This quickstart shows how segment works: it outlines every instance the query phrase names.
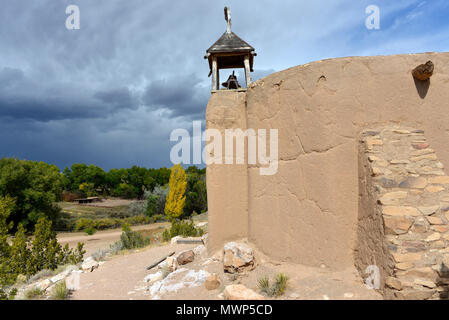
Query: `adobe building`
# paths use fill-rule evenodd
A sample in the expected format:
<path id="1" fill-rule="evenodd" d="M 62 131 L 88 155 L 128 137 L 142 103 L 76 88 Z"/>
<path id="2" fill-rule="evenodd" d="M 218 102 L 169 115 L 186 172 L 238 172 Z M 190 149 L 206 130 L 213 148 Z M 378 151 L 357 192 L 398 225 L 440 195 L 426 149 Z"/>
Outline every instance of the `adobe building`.
<path id="1" fill-rule="evenodd" d="M 259 175 L 260 164 L 211 164 L 207 166 L 207 184 L 209 215 L 209 252 L 217 251 L 228 241 L 246 238 L 260 250 L 274 259 L 312 266 L 325 265 L 336 270 L 356 265 L 362 276 L 370 265 L 376 265 L 381 271 L 381 292 L 388 298 L 442 298 L 448 293 L 449 251 L 449 179 L 446 169 L 449 165 L 449 53 L 433 53 L 367 57 L 351 57 L 318 61 L 280 71 L 252 83 L 250 76 L 255 55 L 252 47 L 231 32 L 228 20 L 228 31 L 207 52 L 213 78 L 211 96 L 207 106 L 206 123 L 208 129 L 278 129 L 279 143 L 278 172 L 273 175 Z M 217 69 L 245 67 L 248 86 L 237 90 L 220 89 L 217 74 Z"/>

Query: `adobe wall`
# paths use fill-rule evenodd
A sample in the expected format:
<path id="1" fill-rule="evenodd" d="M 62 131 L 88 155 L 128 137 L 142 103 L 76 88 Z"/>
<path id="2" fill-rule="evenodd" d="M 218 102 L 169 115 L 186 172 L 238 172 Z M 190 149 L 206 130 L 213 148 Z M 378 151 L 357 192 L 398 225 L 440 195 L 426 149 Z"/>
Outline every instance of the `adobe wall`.
<path id="1" fill-rule="evenodd" d="M 212 164 L 207 166 L 206 171 L 206 180 L 207 186 L 209 221 L 208 226 L 209 230 L 208 249 L 212 252 L 220 248 L 225 242 L 241 238 L 247 238 L 248 234 L 248 187 L 247 165 L 240 165 Z M 246 131 L 246 92 L 230 91 L 218 91 L 212 93 L 206 111 L 206 129 L 218 129 L 221 133 L 223 138 L 222 145 L 224 150 L 225 146 L 224 137 L 224 129 L 240 128 Z"/>
<path id="2" fill-rule="evenodd" d="M 344 268 L 354 264 L 354 252 L 356 248 L 359 195 L 358 137 L 364 128 L 373 124 L 398 123 L 424 129 L 431 144 L 444 165 L 449 167 L 449 150 L 446 146 L 449 141 L 449 53 L 430 53 L 426 54 L 368 57 L 353 57 L 320 61 L 287 69 L 252 83 L 246 94 L 246 113 L 240 106 L 233 108 L 228 98 L 220 93 L 213 93 L 207 109 L 207 121 L 210 127 L 224 128 L 227 124 L 236 125 L 239 117 L 245 128 L 274 128 L 279 130 L 279 172 L 272 176 L 261 176 L 257 166 L 250 166 L 247 170 L 247 184 L 244 183 L 245 168 L 236 167 L 237 174 L 229 178 L 231 168 L 218 169 L 208 166 L 208 188 L 210 223 L 210 236 L 214 243 L 211 247 L 216 248 L 227 239 L 246 234 L 244 218 L 247 218 L 247 237 L 260 249 L 274 258 L 315 266 L 323 264 L 333 268 Z M 435 63 L 435 72 L 428 87 L 423 83 L 415 83 L 410 70 L 430 59 Z M 243 195 L 238 201 L 228 200 L 238 195 Z M 247 203 L 242 199 L 247 188 Z M 219 230 L 219 235 L 214 235 L 214 230 Z"/>

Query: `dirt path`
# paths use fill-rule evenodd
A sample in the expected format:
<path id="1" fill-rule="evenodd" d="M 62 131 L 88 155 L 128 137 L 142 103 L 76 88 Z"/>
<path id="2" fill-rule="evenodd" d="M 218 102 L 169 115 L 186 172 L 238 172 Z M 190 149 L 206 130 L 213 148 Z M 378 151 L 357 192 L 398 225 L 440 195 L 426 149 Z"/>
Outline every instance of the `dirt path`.
<path id="1" fill-rule="evenodd" d="M 177 253 L 189 249 L 193 249 L 196 245 L 179 244 L 173 245 L 169 244 L 146 248 L 142 250 L 112 257 L 98 268 L 91 273 L 82 273 L 80 280 L 80 289 L 74 292 L 71 298 L 77 300 L 82 299 L 145 300 L 156 298 L 182 300 L 198 299 L 203 300 L 220 299 L 219 295 L 226 285 L 240 283 L 258 292 L 258 280 L 265 275 L 271 279 L 277 274 L 281 272 L 290 277 L 288 288 L 282 299 L 307 299 L 311 300 L 356 299 L 381 299 L 380 293 L 367 289 L 354 267 L 336 271 L 325 268 L 319 268 L 287 263 L 283 263 L 271 260 L 259 252 L 257 254 L 259 263 L 253 271 L 247 272 L 236 277 L 232 274 L 224 274 L 222 262 L 219 258 L 212 260 L 205 252 L 200 256 L 195 256 L 194 262 L 180 267 L 195 271 L 203 270 L 209 273 L 216 273 L 222 281 L 221 287 L 215 290 L 207 291 L 203 285 L 188 288 L 183 287 L 175 292 L 165 293 L 159 296 L 152 296 L 148 290 L 149 286 L 144 280 L 146 275 L 157 272 L 157 268 L 150 271 L 145 270 L 147 266 L 173 251 Z"/>
<path id="2" fill-rule="evenodd" d="M 94 272 L 81 274 L 80 281 L 80 289 L 76 291 L 72 294 L 71 299 L 78 300 L 88 300 L 92 299 L 107 300 L 151 299 L 150 295 L 144 291 L 146 284 L 143 280 L 150 272 L 146 270 L 146 267 L 173 251 L 179 252 L 185 250 L 190 249 L 195 247 L 195 245 L 165 245 L 163 246 L 150 247 L 140 251 L 122 255 L 113 256 L 96 270 Z"/>
<path id="3" fill-rule="evenodd" d="M 116 229 L 111 229 L 103 231 L 99 231 L 92 235 L 86 235 L 86 233 L 82 232 L 62 233 L 58 233 L 57 237 L 58 241 L 62 246 L 68 243 L 71 248 L 76 247 L 78 242 L 83 242 L 86 253 L 85 258 L 94 252 L 99 249 L 104 249 L 108 248 L 113 243 L 119 240 L 122 232 L 121 228 Z M 165 221 L 164 223 L 157 223 L 146 225 L 142 225 L 131 227 L 133 231 L 150 230 L 154 230 L 160 228 L 164 228 L 170 225 Z"/>

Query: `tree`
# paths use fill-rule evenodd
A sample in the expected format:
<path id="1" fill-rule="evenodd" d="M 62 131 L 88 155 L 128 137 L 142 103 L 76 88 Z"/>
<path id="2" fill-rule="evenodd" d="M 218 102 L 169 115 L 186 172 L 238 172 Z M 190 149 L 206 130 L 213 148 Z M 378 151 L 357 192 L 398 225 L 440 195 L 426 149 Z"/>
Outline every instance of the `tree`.
<path id="1" fill-rule="evenodd" d="M 185 194 L 187 182 L 186 174 L 184 170 L 180 164 L 172 166 L 171 173 L 169 183 L 169 191 L 165 207 L 165 213 L 168 219 L 173 222 L 179 217 L 180 217 L 183 212 L 184 207 L 185 203 Z"/>
<path id="2" fill-rule="evenodd" d="M 28 274 L 31 266 L 30 265 L 31 261 L 29 260 L 31 252 L 28 248 L 28 239 L 25 233 L 25 229 L 22 224 L 19 224 L 17 231 L 11 245 L 11 264 L 13 269 L 15 273 L 20 274 Z"/>
<path id="3" fill-rule="evenodd" d="M 60 209 L 53 203 L 61 198 L 62 190 L 62 176 L 57 166 L 47 164 L 43 162 L 20 160 L 12 158 L 4 158 L 0 160 L 0 195 L 5 196 L 7 195 L 15 199 L 15 203 L 14 208 L 9 218 L 14 223 L 13 230 L 21 222 L 29 231 L 40 217 L 45 216 L 52 220 L 56 219 Z"/>
<path id="4" fill-rule="evenodd" d="M 12 222 L 8 222 L 8 218 L 13 211 L 15 202 L 11 197 L 7 196 L 5 197 L 0 197 L 0 290 L 2 286 L 12 284 L 15 280 L 15 276 L 12 272 L 10 261 L 10 248 L 7 239 L 9 230 L 12 228 Z"/>

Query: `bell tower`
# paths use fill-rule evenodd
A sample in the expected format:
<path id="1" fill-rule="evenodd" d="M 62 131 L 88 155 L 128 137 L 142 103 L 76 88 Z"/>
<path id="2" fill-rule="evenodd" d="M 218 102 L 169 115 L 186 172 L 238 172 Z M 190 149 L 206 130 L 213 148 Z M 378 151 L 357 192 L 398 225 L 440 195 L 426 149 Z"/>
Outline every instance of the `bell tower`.
<path id="1" fill-rule="evenodd" d="M 253 65 L 254 57 L 257 55 L 254 48 L 231 31 L 231 14 L 230 9 L 228 6 L 224 8 L 225 18 L 227 22 L 227 30 L 208 50 L 207 48 L 205 59 L 208 59 L 210 69 L 209 76 L 212 76 L 212 91 L 220 90 L 219 73 L 219 69 L 228 69 L 243 68 L 245 72 L 246 87 L 248 87 L 251 82 L 251 72 L 253 72 Z M 230 79 L 228 79 L 226 89 L 231 89 L 236 86 L 229 86 Z M 236 87 L 239 88 L 239 86 L 235 75 L 231 82 L 237 83 Z"/>

